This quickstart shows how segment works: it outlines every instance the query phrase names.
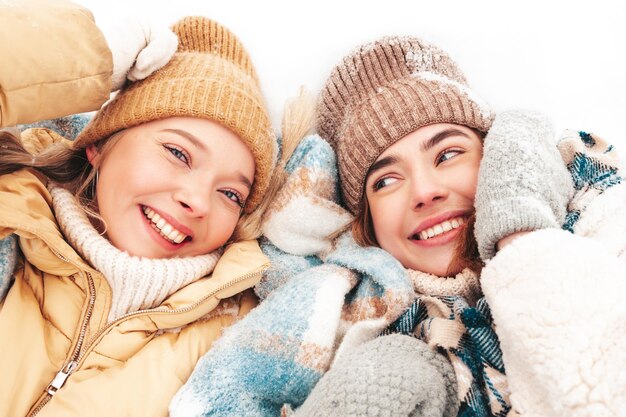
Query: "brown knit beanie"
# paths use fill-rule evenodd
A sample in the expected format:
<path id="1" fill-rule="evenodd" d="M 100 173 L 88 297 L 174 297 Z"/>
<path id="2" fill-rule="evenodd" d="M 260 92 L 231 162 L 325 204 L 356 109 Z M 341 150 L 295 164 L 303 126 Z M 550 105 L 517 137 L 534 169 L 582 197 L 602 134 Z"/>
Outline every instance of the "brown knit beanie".
<path id="1" fill-rule="evenodd" d="M 216 22 L 202 17 L 187 17 L 175 23 L 172 29 L 179 39 L 178 50 L 168 64 L 145 79 L 126 85 L 113 100 L 102 107 L 73 144 L 75 148 L 84 148 L 121 130 L 154 120 L 177 116 L 186 116 L 210 119 L 223 125 L 239 136 L 250 149 L 255 159 L 256 169 L 253 187 L 244 209 L 247 214 L 256 208 L 268 186 L 277 155 L 277 145 L 256 74 L 248 54 L 234 34 Z"/>
<path id="2" fill-rule="evenodd" d="M 333 70 L 322 91 L 317 110 L 319 134 L 333 146 L 337 154 L 341 186 L 345 203 L 353 214 L 357 213 L 363 197 L 365 179 L 369 169 L 382 152 L 401 138 L 423 126 L 438 123 L 452 123 L 470 127 L 486 133 L 494 119 L 491 110 L 468 86 L 463 74 L 456 64 L 444 51 L 433 45 L 412 37 L 387 37 L 360 47 L 341 61 Z"/>

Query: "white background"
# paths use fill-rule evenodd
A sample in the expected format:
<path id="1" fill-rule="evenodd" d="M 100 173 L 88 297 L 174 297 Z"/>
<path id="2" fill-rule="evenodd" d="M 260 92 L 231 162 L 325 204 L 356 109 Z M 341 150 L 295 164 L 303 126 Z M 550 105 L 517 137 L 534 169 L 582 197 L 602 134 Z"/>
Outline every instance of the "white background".
<path id="1" fill-rule="evenodd" d="M 569 128 L 593 132 L 617 145 L 623 160 L 626 153 L 626 132 L 621 126 L 626 117 L 626 13 L 618 1 L 510 1 L 364 0 L 257 1 L 223 0 L 219 1 L 181 0 L 162 2 L 143 0 L 113 1 L 77 0 L 92 10 L 99 25 L 108 25 L 127 16 L 136 15 L 169 25 L 184 15 L 202 15 L 215 19 L 235 32 L 247 48 L 257 69 L 274 123 L 278 127 L 284 100 L 295 95 L 302 84 L 317 94 L 335 63 L 358 45 L 385 35 L 414 35 L 437 44 L 449 53 L 463 69 L 471 87 L 498 111 L 511 108 L 525 108 L 543 111 L 550 115 L 558 130 Z"/>

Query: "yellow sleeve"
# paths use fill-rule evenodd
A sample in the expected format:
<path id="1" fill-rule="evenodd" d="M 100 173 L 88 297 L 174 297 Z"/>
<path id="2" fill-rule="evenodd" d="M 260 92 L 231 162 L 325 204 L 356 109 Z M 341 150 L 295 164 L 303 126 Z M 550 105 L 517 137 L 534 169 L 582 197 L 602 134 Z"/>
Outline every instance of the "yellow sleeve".
<path id="1" fill-rule="evenodd" d="M 65 0 L 20 0 L 0 4 L 0 25 L 2 32 L 0 39 L 0 56 L 2 60 L 0 67 L 0 127 L 10 126 L 98 109 L 109 97 L 111 88 L 112 56 L 104 37 L 96 25 L 92 15 L 87 9 Z"/>

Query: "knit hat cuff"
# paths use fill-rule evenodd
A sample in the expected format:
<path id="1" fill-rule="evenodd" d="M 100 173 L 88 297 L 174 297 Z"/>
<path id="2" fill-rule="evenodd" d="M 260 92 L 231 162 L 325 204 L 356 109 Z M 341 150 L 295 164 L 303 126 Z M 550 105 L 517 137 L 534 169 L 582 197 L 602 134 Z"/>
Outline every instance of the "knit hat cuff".
<path id="1" fill-rule="evenodd" d="M 253 79 L 234 65 L 217 57 L 210 56 L 211 61 L 202 65 L 217 69 L 211 74 L 200 76 L 175 77 L 159 72 L 168 71 L 167 67 L 150 76 L 163 78 L 157 82 L 140 82 L 129 85 L 124 93 L 120 94 L 104 107 L 81 133 L 73 144 L 74 148 L 83 148 L 115 133 L 154 120 L 171 117 L 192 117 L 203 118 L 214 121 L 228 128 L 241 138 L 251 151 L 255 160 L 255 179 L 252 191 L 246 203 L 245 211 L 250 212 L 255 209 L 268 185 L 277 156 L 278 151 L 276 142 L 273 138 L 272 127 L 264 106 L 264 101 L 258 88 L 253 88 Z M 185 66 L 185 54 L 180 54 L 172 59 L 172 66 Z"/>
<path id="2" fill-rule="evenodd" d="M 347 110 L 335 145 L 340 161 L 339 168 L 344 200 L 350 211 L 355 215 L 363 196 L 365 180 L 369 168 L 386 149 L 402 138 L 421 127 L 438 123 L 448 123 L 466 126 L 487 133 L 494 117 L 491 110 L 480 97 L 466 86 L 448 78 L 432 73 L 422 72 L 395 81 L 379 89 L 357 105 Z"/>

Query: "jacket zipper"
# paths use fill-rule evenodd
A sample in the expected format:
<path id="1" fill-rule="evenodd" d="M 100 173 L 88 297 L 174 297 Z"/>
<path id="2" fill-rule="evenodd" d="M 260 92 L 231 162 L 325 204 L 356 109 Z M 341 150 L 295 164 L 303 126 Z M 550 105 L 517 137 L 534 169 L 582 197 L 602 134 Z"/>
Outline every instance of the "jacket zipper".
<path id="1" fill-rule="evenodd" d="M 160 309 L 159 308 L 153 309 L 141 310 L 125 314 L 104 327 L 93 336 L 85 349 L 80 351 L 84 340 L 88 322 L 91 316 L 95 302 L 95 288 L 92 277 L 87 272 L 90 294 L 90 300 L 88 310 L 79 335 L 79 340 L 73 353 L 72 358 L 56 375 L 52 382 L 47 387 L 45 393 L 45 397 L 41 399 L 37 406 L 28 417 L 35 417 L 41 410 L 64 384 L 71 374 L 79 368 L 87 355 L 93 348 L 101 336 L 116 325 L 130 317 L 158 312 L 165 314 L 174 314 L 183 313 L 194 309 L 216 294 L 238 283 L 263 273 L 271 264 L 266 263 L 255 270 L 240 276 L 233 280 L 217 288 L 193 304 L 186 307 L 172 310 Z M 61 259 L 66 260 L 61 255 L 57 254 Z"/>
<path id="2" fill-rule="evenodd" d="M 85 272 L 88 284 L 89 298 L 87 310 L 80 329 L 78 340 L 69 361 L 63 367 L 55 376 L 45 390 L 44 397 L 40 399 L 38 404 L 29 415 L 29 417 L 35 417 L 41 410 L 64 384 L 67 379 L 77 368 L 77 361 L 81 351 L 86 335 L 88 324 L 92 315 L 95 303 L 95 286 L 92 278 L 90 272 Z M 62 255 L 55 251 L 53 251 L 58 258 L 77 267 L 78 271 L 82 274 L 81 268 L 70 261 Z"/>
<path id="3" fill-rule="evenodd" d="M 246 280 L 263 273 L 271 265 L 267 262 L 255 270 L 239 276 L 225 284 L 222 285 L 192 304 L 186 307 L 172 310 L 158 308 L 154 309 L 141 310 L 125 314 L 121 316 L 117 319 L 105 326 L 92 337 L 87 346 L 80 354 L 77 359 L 77 368 L 81 366 L 85 357 L 93 348 L 100 337 L 121 322 L 131 317 L 153 313 L 176 314 L 187 312 L 194 309 L 216 294 L 238 283 Z"/>

